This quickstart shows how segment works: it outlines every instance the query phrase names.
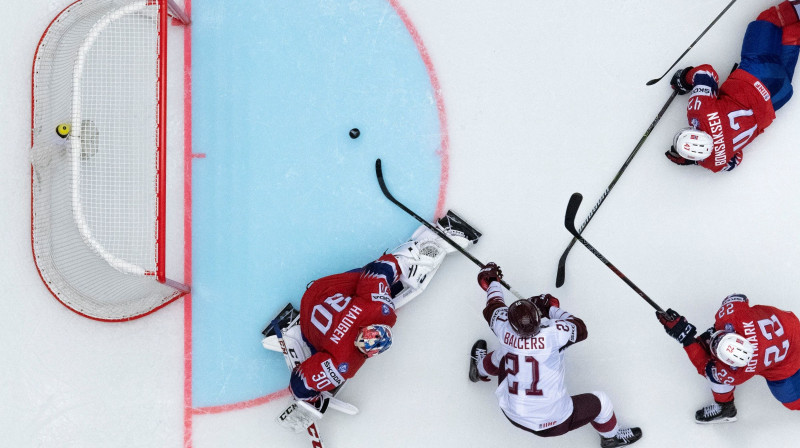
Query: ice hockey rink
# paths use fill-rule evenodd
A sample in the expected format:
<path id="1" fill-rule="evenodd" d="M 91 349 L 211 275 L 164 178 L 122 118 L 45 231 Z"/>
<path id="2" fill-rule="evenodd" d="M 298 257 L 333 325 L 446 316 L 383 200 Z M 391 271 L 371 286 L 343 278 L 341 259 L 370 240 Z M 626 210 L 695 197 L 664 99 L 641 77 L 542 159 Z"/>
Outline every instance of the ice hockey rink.
<path id="1" fill-rule="evenodd" d="M 419 224 L 382 196 L 374 175 L 375 158 L 382 158 L 387 183 L 397 198 L 428 219 L 454 209 L 484 234 L 472 255 L 501 265 L 506 281 L 525 296 L 548 292 L 588 325 L 589 338 L 566 352 L 567 386 L 572 394 L 601 390 L 610 395 L 621 426 L 640 426 L 645 434 L 636 447 L 795 447 L 800 436 L 798 417 L 773 398 L 761 376 L 736 389 L 737 423 L 705 426 L 694 423 L 694 412 L 713 399 L 681 348 L 656 321 L 653 308 L 580 244 L 569 253 L 565 286 L 555 288 L 556 263 L 572 237 L 564 228 L 564 211 L 573 192 L 585 195 L 576 223 L 582 223 L 671 94 L 668 77 L 652 87 L 644 83 L 661 75 L 728 4 L 728 0 L 633 1 L 317 0 L 286 2 L 274 0 L 180 0 L 192 14 L 191 27 L 170 27 L 168 272 L 191 285 L 194 292 L 141 319 L 116 324 L 87 319 L 62 306 L 41 282 L 31 252 L 31 65 L 38 41 L 51 20 L 74 0 L 5 0 L 7 13 L 0 16 L 3 144 L 0 280 L 4 308 L 0 315 L 0 447 L 174 447 L 308 447 L 308 437 L 279 428 L 274 419 L 290 403 L 283 357 L 260 347 L 260 330 L 289 301 L 297 305 L 308 280 L 360 266 L 406 239 Z M 752 302 L 800 312 L 800 177 L 800 99 L 790 100 L 764 134 L 746 148 L 742 164 L 730 173 L 715 174 L 698 167 L 678 167 L 664 157 L 676 129 L 685 126 L 686 96 L 674 100 L 589 225 L 583 236 L 662 308 L 675 308 L 701 329 L 709 327 L 722 299 L 733 292 L 746 294 Z M 499 410 L 490 384 L 467 381 L 469 350 L 476 338 L 494 338 L 480 313 L 486 296 L 476 283 L 477 265 L 457 253 L 448 256 L 428 290 L 398 312 L 393 349 L 369 361 L 338 397 L 361 409 L 356 417 L 329 412 L 318 424 L 325 447 L 599 447 L 597 433 L 589 425 L 552 440 L 539 438 L 513 427 Z M 776 0 L 738 0 L 675 67 L 711 63 L 723 78 L 737 61 L 746 24 Z M 346 136 L 352 126 L 363 131 L 357 140 Z"/>

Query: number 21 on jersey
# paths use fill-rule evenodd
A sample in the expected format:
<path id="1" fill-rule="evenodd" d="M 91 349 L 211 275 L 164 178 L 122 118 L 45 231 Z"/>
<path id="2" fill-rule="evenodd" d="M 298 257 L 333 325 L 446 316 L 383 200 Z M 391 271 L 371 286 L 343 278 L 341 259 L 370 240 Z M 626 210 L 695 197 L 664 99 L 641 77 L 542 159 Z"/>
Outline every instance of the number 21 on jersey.
<path id="1" fill-rule="evenodd" d="M 507 377 L 506 382 L 508 386 L 508 392 L 512 395 L 517 395 L 519 391 L 520 380 L 526 377 L 529 369 L 531 379 L 529 387 L 525 389 L 525 395 L 532 396 L 541 396 L 543 393 L 537 387 L 539 380 L 539 376 L 538 361 L 532 356 L 525 356 L 520 364 L 520 356 L 513 353 L 507 353 L 504 358 L 504 370 Z M 519 369 L 526 369 L 522 371 Z M 523 385 L 528 383 L 526 381 Z"/>

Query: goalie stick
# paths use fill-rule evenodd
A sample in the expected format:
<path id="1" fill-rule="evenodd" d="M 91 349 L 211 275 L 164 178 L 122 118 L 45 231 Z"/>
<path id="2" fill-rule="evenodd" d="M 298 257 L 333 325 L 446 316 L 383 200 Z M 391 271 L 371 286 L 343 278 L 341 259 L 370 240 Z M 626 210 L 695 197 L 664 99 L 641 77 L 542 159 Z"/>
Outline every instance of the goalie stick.
<path id="1" fill-rule="evenodd" d="M 381 190 L 386 198 L 392 202 L 408 214 L 434 232 L 462 254 L 482 269 L 486 267 L 486 265 L 470 254 L 438 228 L 422 218 L 392 196 L 385 183 L 382 171 L 381 159 L 377 159 L 375 165 L 377 179 Z M 519 299 L 524 300 L 523 296 L 500 278 L 499 282 L 503 286 Z"/>
<path id="2" fill-rule="evenodd" d="M 576 229 L 574 224 L 574 220 L 578 209 L 582 201 L 582 195 L 579 193 L 574 193 L 569 200 L 565 216 L 565 228 L 593 254 L 599 259 L 631 288 L 636 292 L 649 304 L 659 312 L 664 314 L 664 310 L 651 299 L 637 286 L 630 280 L 615 266 L 590 244 L 586 241 Z"/>
<path id="3" fill-rule="evenodd" d="M 638 143 L 628 157 L 610 184 L 603 193 L 582 224 L 578 232 L 580 235 L 585 229 L 610 192 L 614 187 L 630 163 L 663 115 L 678 93 L 675 90 L 663 106 Z M 564 284 L 565 278 L 565 265 L 567 256 L 578 239 L 573 238 L 570 242 L 560 258 L 558 263 L 556 281 L 556 287 L 559 288 Z"/>
<path id="4" fill-rule="evenodd" d="M 737 0 L 732 0 L 712 22 L 706 28 L 697 38 L 672 65 L 667 70 L 661 77 L 649 81 L 645 84 L 648 86 L 652 85 L 658 82 L 668 74 L 677 64 L 693 47 L 706 33 L 731 7 Z"/>

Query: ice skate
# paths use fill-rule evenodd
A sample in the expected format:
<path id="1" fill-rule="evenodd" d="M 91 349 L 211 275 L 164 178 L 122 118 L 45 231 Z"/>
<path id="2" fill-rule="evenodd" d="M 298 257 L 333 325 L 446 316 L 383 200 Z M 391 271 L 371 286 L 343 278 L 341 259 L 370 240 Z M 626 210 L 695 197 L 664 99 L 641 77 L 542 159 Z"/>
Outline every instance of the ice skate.
<path id="1" fill-rule="evenodd" d="M 477 382 L 481 381 L 486 382 L 490 381 L 490 377 L 479 374 L 478 363 L 481 363 L 487 354 L 487 344 L 485 340 L 476 341 L 471 350 L 469 374 L 469 378 L 471 382 Z"/>
<path id="2" fill-rule="evenodd" d="M 635 427 L 633 428 L 620 428 L 614 437 L 607 438 L 601 436 L 601 448 L 610 448 L 630 445 L 639 440 L 642 436 L 641 428 Z"/>
<path id="3" fill-rule="evenodd" d="M 735 422 L 737 419 L 737 411 L 733 402 L 719 403 L 716 402 L 697 411 L 695 417 L 696 423 L 703 424 L 718 423 Z"/>
<path id="4" fill-rule="evenodd" d="M 299 315 L 299 311 L 297 311 L 291 303 L 288 303 L 267 325 L 262 332 L 265 338 L 276 334 L 276 329 L 283 330 L 293 323 Z"/>
<path id="5" fill-rule="evenodd" d="M 476 244 L 481 236 L 482 234 L 453 212 L 449 210 L 444 217 L 440 218 L 437 222 L 437 224 L 450 238 L 459 243 L 462 248 L 466 248 L 470 244 Z"/>

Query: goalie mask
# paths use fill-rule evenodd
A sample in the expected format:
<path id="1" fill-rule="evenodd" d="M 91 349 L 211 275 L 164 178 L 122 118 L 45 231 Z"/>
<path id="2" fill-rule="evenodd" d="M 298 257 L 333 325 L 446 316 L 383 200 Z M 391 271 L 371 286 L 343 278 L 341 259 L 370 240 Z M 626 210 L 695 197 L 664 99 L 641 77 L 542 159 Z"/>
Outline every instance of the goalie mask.
<path id="1" fill-rule="evenodd" d="M 692 127 L 688 127 L 680 130 L 674 137 L 672 147 L 682 158 L 693 161 L 702 161 L 709 157 L 713 149 L 713 138 L 707 133 Z"/>
<path id="2" fill-rule="evenodd" d="M 521 299 L 513 303 L 509 306 L 507 311 L 509 324 L 519 336 L 525 338 L 533 336 L 539 332 L 541 321 L 540 312 L 530 299 Z"/>
<path id="3" fill-rule="evenodd" d="M 709 345 L 711 350 L 712 355 L 722 362 L 733 367 L 742 367 L 747 366 L 754 354 L 754 347 L 746 338 L 736 333 L 721 330 L 713 333 L 709 341 Z"/>
<path id="4" fill-rule="evenodd" d="M 355 341 L 355 346 L 369 358 L 385 351 L 391 347 L 392 341 L 391 327 L 381 324 L 365 326 L 361 329 Z"/>

